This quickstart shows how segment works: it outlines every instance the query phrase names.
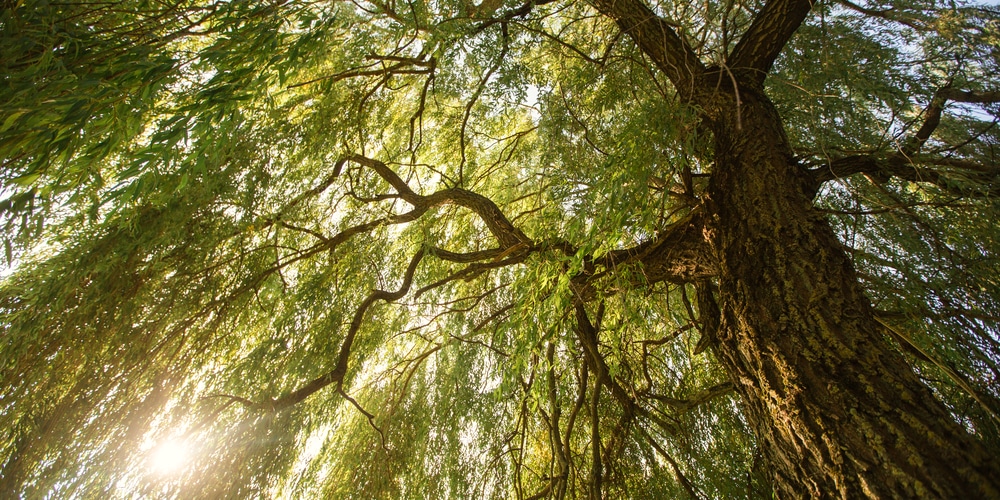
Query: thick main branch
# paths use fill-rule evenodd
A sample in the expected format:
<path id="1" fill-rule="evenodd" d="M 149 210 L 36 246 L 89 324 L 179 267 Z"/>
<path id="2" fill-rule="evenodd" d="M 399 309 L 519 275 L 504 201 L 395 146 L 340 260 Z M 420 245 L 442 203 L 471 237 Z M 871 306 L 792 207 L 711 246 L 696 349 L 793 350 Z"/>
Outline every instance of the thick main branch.
<path id="1" fill-rule="evenodd" d="M 649 56 L 657 67 L 669 78 L 682 96 L 690 97 L 693 91 L 695 81 L 706 69 L 693 50 L 665 20 L 661 18 L 641 0 L 594 0 L 593 5 L 603 14 L 615 20 L 621 30 L 632 38 L 645 54 Z"/>
<path id="2" fill-rule="evenodd" d="M 770 0 L 755 17 L 750 27 L 739 41 L 728 59 L 728 64 L 732 70 L 759 83 L 763 81 L 781 51 L 807 16 L 813 4 L 812 0 Z"/>

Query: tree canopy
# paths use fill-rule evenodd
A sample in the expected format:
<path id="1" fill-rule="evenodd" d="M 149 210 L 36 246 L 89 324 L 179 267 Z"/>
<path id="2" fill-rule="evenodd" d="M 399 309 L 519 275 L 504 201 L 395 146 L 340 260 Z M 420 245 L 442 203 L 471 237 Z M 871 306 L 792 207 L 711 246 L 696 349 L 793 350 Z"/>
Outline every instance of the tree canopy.
<path id="1" fill-rule="evenodd" d="M 935 0 L 712 0 L 688 2 L 638 0 L 242 1 L 18 1 L 0 2 L 0 218 L 7 270 L 0 285 L 0 494 L 16 497 L 347 498 L 755 498 L 775 495 L 878 496 L 885 476 L 914 496 L 949 496 L 936 479 L 912 480 L 926 459 L 880 449 L 883 440 L 909 443 L 902 420 L 927 431 L 919 438 L 964 451 L 970 463 L 952 467 L 985 497 L 996 496 L 1000 434 L 1000 12 L 994 7 Z M 849 462 L 862 472 L 830 473 L 835 491 L 796 472 L 798 454 L 832 471 Z M 860 438 L 822 450 L 838 433 L 828 418 L 861 428 L 875 453 L 862 457 Z M 805 397 L 833 401 L 856 389 L 862 402 L 840 414 Z M 168 472 L 159 459 L 181 447 L 187 451 Z M 858 414 L 889 425 L 850 424 Z M 846 345 L 821 340 L 832 330 Z M 792 452 L 786 436 L 802 436 Z"/>

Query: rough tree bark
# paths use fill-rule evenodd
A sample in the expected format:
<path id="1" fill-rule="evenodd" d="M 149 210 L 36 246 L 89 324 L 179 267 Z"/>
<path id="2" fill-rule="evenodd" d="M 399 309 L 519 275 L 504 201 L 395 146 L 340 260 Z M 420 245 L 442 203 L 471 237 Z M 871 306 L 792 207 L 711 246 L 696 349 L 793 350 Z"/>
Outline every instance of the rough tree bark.
<path id="1" fill-rule="evenodd" d="M 616 21 L 672 82 L 680 97 L 696 105 L 703 123 L 714 134 L 714 165 L 708 192 L 707 236 L 718 265 L 720 317 L 717 321 L 714 349 L 736 387 L 773 476 L 774 489 L 780 497 L 849 498 L 1000 498 L 1000 465 L 977 440 L 956 423 L 895 348 L 881 334 L 847 254 L 827 222 L 811 205 L 815 181 L 794 159 L 780 118 L 762 85 L 777 56 L 812 8 L 810 0 L 771 0 L 765 4 L 721 68 L 703 66 L 684 40 L 640 0 L 593 0 L 599 10 Z"/>
<path id="2" fill-rule="evenodd" d="M 720 264 L 719 300 L 722 313 L 715 353 L 724 364 L 739 393 L 773 475 L 775 490 L 783 497 L 844 498 L 938 498 L 1000 497 L 1000 475 L 995 458 L 957 423 L 880 332 L 848 256 L 823 217 L 812 208 L 805 172 L 793 159 L 777 113 L 765 95 L 745 84 L 740 90 L 741 112 L 721 114 L 710 126 L 715 136 L 716 164 L 709 190 L 711 241 Z M 734 92 L 728 96 L 735 109 Z"/>

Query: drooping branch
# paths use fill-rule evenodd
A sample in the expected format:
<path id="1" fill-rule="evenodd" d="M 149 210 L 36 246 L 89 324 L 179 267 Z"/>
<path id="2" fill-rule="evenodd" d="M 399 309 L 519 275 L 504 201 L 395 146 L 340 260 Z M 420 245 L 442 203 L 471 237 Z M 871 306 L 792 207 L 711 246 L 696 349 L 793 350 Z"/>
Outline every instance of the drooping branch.
<path id="1" fill-rule="evenodd" d="M 694 89 L 694 82 L 706 69 L 688 43 L 678 35 L 675 29 L 665 20 L 656 15 L 642 0 L 594 0 L 593 5 L 603 14 L 615 20 L 622 31 L 630 36 L 642 50 L 671 81 L 682 96 L 690 97 Z"/>
<path id="2" fill-rule="evenodd" d="M 598 500 L 602 498 L 601 491 L 602 487 L 601 485 L 603 468 L 601 458 L 600 414 L 599 409 L 601 386 L 600 379 L 595 381 L 591 399 L 590 415 L 591 419 L 591 468 L 589 481 L 591 490 L 590 495 L 591 500 Z"/>
<path id="3" fill-rule="evenodd" d="M 672 468 L 677 479 L 681 484 L 691 500 L 699 500 L 705 497 L 699 493 L 695 485 L 684 475 L 676 461 L 667 453 L 645 429 L 639 426 L 638 432 L 651 446 Z"/>
<path id="4" fill-rule="evenodd" d="M 405 272 L 403 282 L 398 290 L 393 292 L 381 290 L 374 290 L 362 303 L 356 311 L 340 349 L 335 367 L 330 371 L 314 379 L 298 389 L 284 396 L 260 405 L 264 409 L 271 412 L 277 412 L 292 406 L 302 401 L 331 384 L 336 384 L 339 391 L 343 394 L 342 385 L 347 369 L 353 343 L 369 308 L 377 301 L 391 302 L 400 299 L 408 292 L 412 284 L 414 274 L 419 263 L 427 252 L 422 249 L 415 254 Z"/>
<path id="5" fill-rule="evenodd" d="M 656 424 L 667 434 L 676 434 L 678 430 L 676 425 L 653 413 L 638 403 L 630 394 L 611 374 L 610 369 L 598 348 L 598 329 L 590 319 L 580 296 L 574 297 L 576 317 L 577 321 L 575 330 L 583 348 L 585 359 L 590 369 L 596 375 L 595 387 L 604 386 L 608 389 L 613 398 L 618 401 L 624 412 L 623 417 L 629 419 L 636 416 L 642 417 Z"/>
<path id="6" fill-rule="evenodd" d="M 467 160 L 466 145 L 467 147 L 467 130 L 472 111 L 494 74 L 498 71 L 505 61 L 509 50 L 509 40 L 508 31 L 506 23 L 502 23 L 502 45 L 501 50 L 495 61 L 481 78 L 472 96 L 468 101 L 465 108 L 459 132 L 459 149 L 461 160 L 458 169 L 459 183 L 464 182 L 464 171 Z"/>
<path id="7" fill-rule="evenodd" d="M 589 371 L 587 363 L 582 363 L 580 366 L 577 379 L 578 383 L 577 385 L 578 389 L 577 396 L 569 415 L 568 418 L 563 440 L 565 456 L 570 457 L 573 455 L 571 446 L 573 433 L 577 419 L 586 401 L 586 394 L 589 382 Z M 568 466 L 567 473 L 569 473 L 569 469 L 574 468 L 573 460 L 570 460 Z M 569 474 L 567 474 L 567 483 L 569 480 Z"/>
<path id="8" fill-rule="evenodd" d="M 546 377 L 549 401 L 550 415 L 548 422 L 550 445 L 553 454 L 554 462 L 551 472 L 550 486 L 555 483 L 558 490 L 564 490 L 569 471 L 569 460 L 570 454 L 566 453 L 560 430 L 560 421 L 562 410 L 557 385 L 557 376 L 555 368 L 555 342 L 549 342 L 546 352 L 546 359 L 548 366 Z"/>
<path id="9" fill-rule="evenodd" d="M 978 390 L 973 382 L 966 377 L 950 363 L 932 354 L 915 343 L 905 331 L 896 327 L 882 318 L 875 316 L 876 320 L 885 330 L 894 339 L 907 351 L 915 354 L 918 358 L 935 365 L 972 398 L 996 421 L 1000 424 L 1000 414 L 998 410 L 1000 403 L 997 399 L 988 393 Z"/>
<path id="10" fill-rule="evenodd" d="M 728 58 L 727 64 L 733 72 L 758 83 L 762 83 L 777 57 L 809 13 L 813 4 L 812 0 L 769 0 L 757 15 Z"/>

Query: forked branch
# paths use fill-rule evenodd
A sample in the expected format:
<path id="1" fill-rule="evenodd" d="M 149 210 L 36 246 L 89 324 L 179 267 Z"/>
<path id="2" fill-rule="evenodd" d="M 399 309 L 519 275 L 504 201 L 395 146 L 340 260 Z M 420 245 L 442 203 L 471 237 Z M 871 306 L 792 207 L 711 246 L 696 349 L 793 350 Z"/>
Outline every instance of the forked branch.
<path id="1" fill-rule="evenodd" d="M 320 186 L 324 190 L 340 172 L 344 160 L 351 161 L 371 169 L 396 190 L 400 198 L 414 206 L 413 210 L 393 217 L 372 222 L 351 228 L 315 246 L 317 250 L 305 252 L 302 257 L 311 255 L 320 249 L 331 249 L 355 235 L 385 223 L 399 223 L 415 220 L 435 206 L 453 204 L 469 208 L 481 218 L 494 236 L 500 241 L 502 247 L 497 249 L 463 254 L 435 248 L 423 248 L 413 256 L 404 274 L 402 286 L 396 291 L 374 290 L 358 307 L 343 341 L 334 368 L 287 395 L 258 404 L 253 404 L 253 408 L 271 412 L 277 412 L 293 406 L 326 387 L 332 385 L 353 404 L 358 405 L 346 395 L 343 386 L 354 341 L 363 323 L 367 311 L 378 301 L 390 302 L 398 300 L 409 293 L 417 267 L 425 255 L 433 254 L 443 259 L 458 262 L 474 262 L 464 273 L 457 273 L 451 277 L 457 279 L 465 275 L 522 261 L 532 241 L 512 224 L 495 203 L 478 193 L 458 188 L 442 190 L 426 196 L 415 193 L 404 180 L 383 162 L 359 155 L 351 155 L 338 163 L 332 176 Z M 376 430 L 370 414 L 362 411 Z M 420 293 L 427 289 L 444 284 L 440 282 L 424 288 Z M 494 259 L 490 262 L 475 263 L 486 259 Z"/>
<path id="2" fill-rule="evenodd" d="M 348 364 L 353 343 L 360 328 L 367 312 L 376 301 L 392 302 L 401 298 L 408 292 L 412 284 L 414 272 L 427 251 L 421 249 L 412 258 L 403 278 L 403 283 L 397 291 L 374 290 L 362 303 L 356 311 L 340 349 L 336 365 L 334 369 L 314 379 L 298 389 L 284 396 L 260 405 L 264 409 L 270 412 L 278 412 L 299 403 L 315 393 L 332 384 L 336 384 L 338 390 L 343 394 L 343 380 L 347 372 Z"/>
<path id="3" fill-rule="evenodd" d="M 948 101 L 967 103 L 987 104 L 1000 102 L 1000 92 L 984 92 L 964 91 L 946 86 L 935 93 L 924 112 L 924 121 L 916 133 L 904 143 L 900 150 L 903 155 L 909 157 L 917 153 L 939 126 L 945 106 Z"/>
<path id="4" fill-rule="evenodd" d="M 461 188 L 445 189 L 426 196 L 415 193 L 404 180 L 383 162 L 355 154 L 347 157 L 348 161 L 370 168 L 398 192 L 401 198 L 419 210 L 427 210 L 436 206 L 452 204 L 468 208 L 477 214 L 505 249 L 523 243 L 531 243 L 530 239 L 519 229 L 515 227 L 495 203 L 483 195 Z"/>
<path id="5" fill-rule="evenodd" d="M 914 182 L 924 182 L 933 184 L 950 193 L 962 197 L 972 193 L 1000 196 L 1000 166 L 921 152 L 924 146 L 940 124 L 945 107 L 949 101 L 966 103 L 987 104 L 1000 102 L 1000 91 L 965 91 L 945 86 L 934 94 L 923 113 L 923 122 L 916 132 L 904 141 L 897 152 L 884 156 L 872 154 L 853 155 L 835 159 L 812 171 L 815 189 L 826 181 L 858 174 L 865 174 L 882 183 L 892 177 Z"/>

